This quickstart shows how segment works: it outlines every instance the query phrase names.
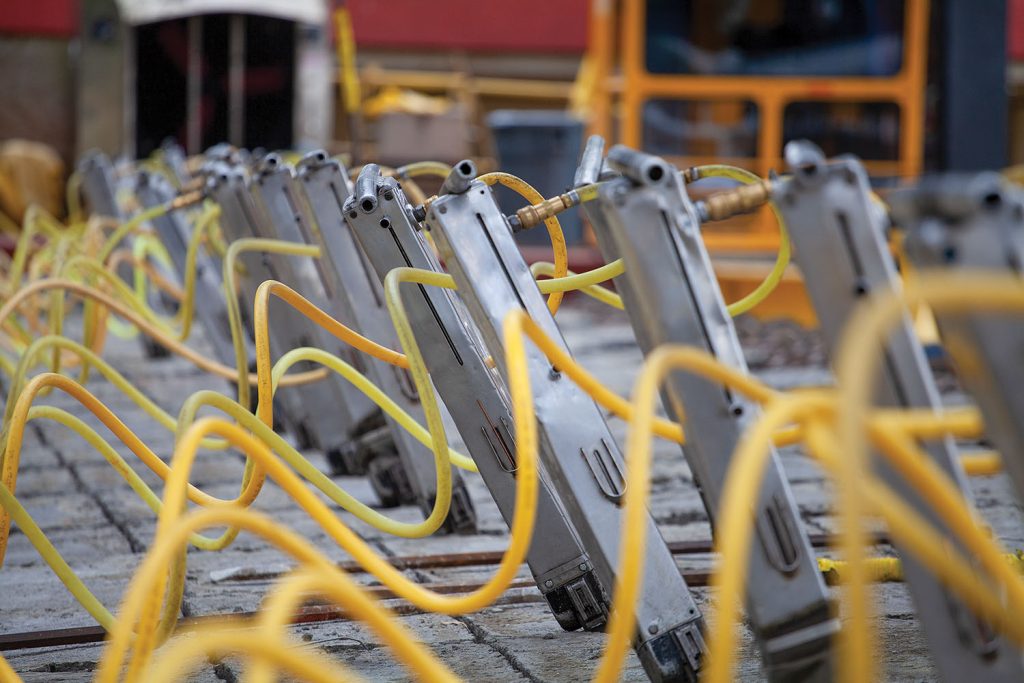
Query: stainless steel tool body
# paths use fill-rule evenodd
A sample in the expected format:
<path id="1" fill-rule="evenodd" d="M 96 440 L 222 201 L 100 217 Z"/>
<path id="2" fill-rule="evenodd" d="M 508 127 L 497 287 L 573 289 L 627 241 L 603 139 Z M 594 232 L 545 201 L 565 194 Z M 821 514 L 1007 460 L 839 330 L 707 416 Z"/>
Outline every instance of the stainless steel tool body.
<path id="1" fill-rule="evenodd" d="M 619 506 L 627 484 L 619 450 L 596 403 L 556 370 L 537 348 L 527 344 L 527 360 L 534 397 L 541 457 L 554 487 L 593 562 L 601 586 L 614 586 L 621 537 L 622 511 Z M 458 163 L 453 173 L 462 173 L 462 181 L 449 183 L 458 193 L 441 196 L 430 205 L 425 217 L 460 294 L 499 368 L 507 374 L 502 333 L 503 322 L 510 311 L 525 309 L 537 324 L 565 350 L 569 350 L 515 242 L 509 224 L 496 205 L 490 188 L 478 181 L 471 181 L 475 170 Z M 648 548 L 643 559 L 643 593 L 634 607 L 638 631 L 634 645 L 647 674 L 655 681 L 693 681 L 698 678 L 705 646 L 702 634 L 702 618 L 652 518 L 647 519 Z"/>
<path id="2" fill-rule="evenodd" d="M 267 237 L 269 218 L 256 205 L 248 188 L 248 171 L 240 164 L 216 161 L 208 163 L 205 170 L 207 194 L 220 206 L 220 223 L 225 239 L 229 244 L 244 238 Z M 242 271 L 236 275 L 239 283 L 242 318 L 250 336 L 253 337 L 252 308 L 258 286 L 267 280 L 287 281 L 279 267 L 280 259 L 270 258 L 271 254 L 255 251 L 242 251 L 237 259 Z M 300 447 L 305 448 L 313 445 L 310 403 L 304 396 L 304 389 L 312 389 L 316 384 L 282 390 L 275 397 L 275 413 L 281 411 L 282 422 L 296 438 Z M 312 338 L 310 321 L 289 305 L 271 306 L 269 336 L 274 350 L 279 354 L 304 345 L 304 341 Z"/>
<path id="3" fill-rule="evenodd" d="M 324 263 L 330 265 L 329 277 L 325 281 L 337 317 L 370 339 L 392 348 L 398 348 L 397 336 L 384 303 L 382 288 L 375 272 L 344 218 L 344 203 L 350 199 L 344 170 L 339 163 L 322 154 L 313 153 L 303 160 L 298 170 L 309 212 L 300 223 L 300 228 L 310 241 L 322 246 Z M 389 477 L 393 480 L 396 497 L 413 501 L 427 514 L 433 506 L 436 490 L 436 473 L 432 452 L 401 427 L 389 416 L 385 416 L 385 435 L 389 437 L 380 441 L 370 465 L 372 474 L 382 481 Z M 364 370 L 366 375 L 404 410 L 422 424 L 426 421 L 412 379 L 406 370 L 367 356 L 358 360 L 357 368 Z M 452 498 L 449 516 L 445 528 L 452 531 L 468 531 L 475 529 L 476 515 L 461 475 L 453 469 Z"/>
<path id="4" fill-rule="evenodd" d="M 230 331 L 229 318 L 224 292 L 221 269 L 218 261 L 200 248 L 195 263 L 194 314 L 202 326 L 205 340 L 211 345 L 215 357 L 225 365 L 234 366 L 236 362 L 235 353 Z M 188 250 L 192 232 L 187 216 L 180 211 L 166 213 L 150 221 L 171 259 L 176 270 L 183 279 L 186 274 Z M 142 171 L 137 176 L 134 192 L 143 207 L 150 208 L 168 203 L 174 199 L 175 191 L 167 180 L 157 175 Z M 252 352 L 251 343 L 246 339 L 246 356 L 251 362 Z"/>
<path id="5" fill-rule="evenodd" d="M 331 372 L 328 377 L 303 391 L 303 399 L 308 412 L 311 441 L 328 455 L 330 462 L 352 462 L 346 473 L 362 473 L 366 467 L 357 467 L 352 456 L 358 448 L 354 441 L 364 424 L 377 418 L 378 407 L 345 378 Z M 250 184 L 256 204 L 269 219 L 266 233 L 280 240 L 304 244 L 308 240 L 299 227 L 309 220 L 304 198 L 291 170 L 275 155 L 269 155 L 260 162 Z M 324 258 L 313 259 L 271 255 L 276 270 L 282 280 L 322 310 L 330 308 L 322 277 Z M 300 341 L 302 345 L 328 349 L 337 354 L 346 352 L 351 348 L 307 318 Z"/>
<path id="6" fill-rule="evenodd" d="M 100 152 L 91 152 L 84 156 L 78 167 L 81 192 L 89 209 L 94 215 L 105 216 L 121 222 L 128 220 L 117 198 L 118 188 L 128 181 L 128 178 L 119 178 L 116 169 L 108 156 Z M 169 351 L 146 335 L 140 335 L 139 339 L 146 356 L 152 358 L 166 357 Z M 152 309 L 167 313 L 171 305 L 161 297 L 159 291 L 151 288 L 147 293 L 147 302 Z M 119 277 L 130 285 L 133 281 L 134 270 L 130 262 L 123 262 L 116 270 Z M 124 246 L 132 248 L 135 243 L 135 235 L 127 235 L 124 240 Z M 173 281 L 178 279 L 176 274 L 164 272 L 165 277 Z"/>
<path id="7" fill-rule="evenodd" d="M 626 273 L 615 280 L 644 354 L 665 344 L 677 344 L 703 350 L 737 370 L 746 371 L 746 363 L 700 234 L 700 222 L 678 171 L 661 159 L 618 146 L 608 154 L 609 165 L 624 175 L 601 185 L 597 199 L 584 205 L 606 262 L 622 258 Z M 750 555 L 747 583 L 747 612 L 750 626 L 758 638 L 767 675 L 773 681 L 827 681 L 833 678 L 832 660 L 834 636 L 839 626 L 778 457 L 773 452 L 767 464 L 756 506 L 756 539 Z M 692 372 L 671 372 L 663 386 L 663 400 L 671 415 L 685 424 L 686 442 L 682 448 L 714 527 L 733 454 L 744 431 L 761 413 L 756 403 L 741 393 Z"/>
<path id="8" fill-rule="evenodd" d="M 498 373 L 486 364 L 487 352 L 460 301 L 447 289 L 406 283 L 402 291 L 403 301 L 434 386 L 449 412 L 507 524 L 515 513 L 516 445 L 509 397 Z M 590 560 L 546 476 L 542 472 L 537 505 L 537 524 L 527 559 L 535 579 L 560 624 L 568 630 L 601 628 L 606 621 L 607 609 Z M 411 207 L 396 180 L 382 177 L 373 167 L 365 167 L 359 185 L 372 189 L 373 201 L 362 206 L 359 201 L 345 217 L 381 281 L 395 268 L 409 267 L 441 272 L 440 264 L 419 232 Z"/>

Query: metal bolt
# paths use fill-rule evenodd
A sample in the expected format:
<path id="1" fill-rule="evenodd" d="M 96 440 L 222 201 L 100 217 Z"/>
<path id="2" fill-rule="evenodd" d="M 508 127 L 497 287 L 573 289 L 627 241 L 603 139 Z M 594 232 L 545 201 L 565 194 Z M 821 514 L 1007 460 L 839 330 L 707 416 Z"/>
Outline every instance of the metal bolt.
<path id="1" fill-rule="evenodd" d="M 349 217 L 353 219 L 355 219 L 358 217 L 358 213 L 354 210 L 353 210 L 349 213 Z"/>
<path id="2" fill-rule="evenodd" d="M 654 623 L 653 623 L 648 626 L 648 630 L 649 634 L 654 635 L 658 633 L 660 629 L 658 625 Z"/>
<path id="3" fill-rule="evenodd" d="M 385 229 L 390 228 L 391 224 L 391 223 L 388 217 L 384 217 L 380 219 L 379 223 L 380 227 L 384 228 Z"/>
<path id="4" fill-rule="evenodd" d="M 554 587 L 553 586 L 553 581 L 550 579 L 546 580 L 545 581 L 545 587 L 550 588 Z"/>
<path id="5" fill-rule="evenodd" d="M 587 571 L 588 567 L 587 563 L 580 563 L 579 567 L 580 571 Z"/>
<path id="6" fill-rule="evenodd" d="M 443 214 L 447 213 L 447 208 L 444 206 L 442 206 L 438 209 L 441 214 Z"/>
<path id="7" fill-rule="evenodd" d="M 392 191 L 390 190 L 389 190 L 384 193 L 383 198 L 387 201 L 391 201 L 394 199 L 394 195 Z"/>

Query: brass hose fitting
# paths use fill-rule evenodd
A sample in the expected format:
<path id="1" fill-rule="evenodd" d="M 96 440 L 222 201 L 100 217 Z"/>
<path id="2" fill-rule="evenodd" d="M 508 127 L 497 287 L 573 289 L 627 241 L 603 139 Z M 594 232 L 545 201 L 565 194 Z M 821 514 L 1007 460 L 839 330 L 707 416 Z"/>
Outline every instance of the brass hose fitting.
<path id="1" fill-rule="evenodd" d="M 517 211 L 513 223 L 514 231 L 524 230 L 534 227 L 549 218 L 580 203 L 578 193 L 574 190 L 545 200 L 537 204 L 524 207 Z M 518 230 L 515 230 L 515 223 L 518 223 Z"/>
<path id="2" fill-rule="evenodd" d="M 532 228 L 542 223 L 546 220 L 566 210 L 596 197 L 599 183 L 591 183 L 545 200 L 539 203 L 521 208 L 509 220 L 514 233 Z"/>
<path id="3" fill-rule="evenodd" d="M 201 203 L 205 197 L 205 193 L 201 190 L 193 190 L 179 195 L 169 202 L 168 207 L 168 211 L 174 211 L 178 210 Z"/>
<path id="4" fill-rule="evenodd" d="M 770 201 L 773 187 L 771 180 L 765 179 L 759 182 L 714 194 L 696 203 L 697 208 L 702 222 L 724 220 L 733 216 L 753 211 Z"/>
<path id="5" fill-rule="evenodd" d="M 185 161 L 185 168 L 189 174 L 193 176 L 198 175 L 201 171 L 202 167 L 206 160 L 203 155 L 195 155 L 188 157 Z"/>

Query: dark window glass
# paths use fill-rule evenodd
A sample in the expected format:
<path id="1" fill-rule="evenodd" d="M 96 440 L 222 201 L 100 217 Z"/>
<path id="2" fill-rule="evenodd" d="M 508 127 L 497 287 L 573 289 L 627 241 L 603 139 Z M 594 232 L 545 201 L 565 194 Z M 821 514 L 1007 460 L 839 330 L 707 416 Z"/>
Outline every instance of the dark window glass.
<path id="1" fill-rule="evenodd" d="M 201 140 L 200 151 L 228 140 L 229 16 L 221 14 L 202 16 L 202 25 L 201 85 L 202 91 L 200 105 L 200 122 Z"/>
<path id="2" fill-rule="evenodd" d="M 758 121 L 757 107 L 750 101 L 698 101 L 658 99 L 646 102 L 642 111 L 643 120 L 642 147 L 647 151 L 658 155 L 733 158 L 756 156 Z"/>
<path id="3" fill-rule="evenodd" d="M 889 76 L 898 72 L 901 64 L 905 0 L 733 0 L 729 1 L 691 0 L 647 0 L 646 31 L 646 69 L 657 74 L 771 75 L 842 76 Z"/>
<path id="4" fill-rule="evenodd" d="M 866 160 L 896 160 L 899 155 L 899 108 L 896 104 L 887 102 L 850 103 L 842 102 L 798 102 L 787 105 L 784 114 L 784 140 L 809 139 L 821 147 L 828 157 L 844 153 L 852 153 Z"/>
<path id="5" fill-rule="evenodd" d="M 189 48 L 187 22 L 183 19 L 140 25 L 135 30 L 136 72 L 136 153 L 139 158 L 148 157 L 168 136 L 178 140 L 186 140 L 187 77 Z"/>
<path id="6" fill-rule="evenodd" d="M 270 150 L 291 148 L 293 140 L 293 120 L 295 53 L 295 23 L 290 21 L 262 16 L 245 16 L 245 25 L 245 123 L 244 144 L 251 149 L 261 147 Z"/>

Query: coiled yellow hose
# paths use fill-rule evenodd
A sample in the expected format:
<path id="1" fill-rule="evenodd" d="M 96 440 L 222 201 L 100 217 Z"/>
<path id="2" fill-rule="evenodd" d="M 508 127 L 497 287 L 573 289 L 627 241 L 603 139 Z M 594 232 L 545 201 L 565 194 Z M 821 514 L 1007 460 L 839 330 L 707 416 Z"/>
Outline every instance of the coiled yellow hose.
<path id="1" fill-rule="evenodd" d="M 765 279 L 751 292 L 737 301 L 729 305 L 729 314 L 735 316 L 747 312 L 757 306 L 772 293 L 783 277 L 791 259 L 791 247 L 790 240 L 783 217 L 774 202 L 769 202 L 769 207 L 778 225 L 780 242 L 775 262 Z M 728 178 L 747 185 L 762 182 L 761 178 L 755 174 L 739 167 L 720 164 L 697 166 L 696 170 L 700 178 L 711 177 Z"/>
<path id="2" fill-rule="evenodd" d="M 568 273 L 568 251 L 563 232 L 557 216 L 551 216 L 543 222 L 551 240 L 554 259 L 554 277 L 559 278 L 565 277 Z M 536 204 L 544 201 L 544 197 L 534 188 L 522 179 L 512 174 L 501 172 L 493 172 L 482 175 L 477 179 L 488 185 L 500 184 L 518 193 L 530 204 Z M 548 295 L 547 305 L 553 315 L 557 312 L 564 296 L 564 292 L 554 291 Z"/>

